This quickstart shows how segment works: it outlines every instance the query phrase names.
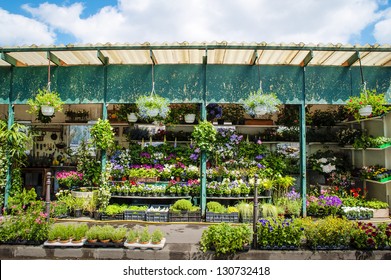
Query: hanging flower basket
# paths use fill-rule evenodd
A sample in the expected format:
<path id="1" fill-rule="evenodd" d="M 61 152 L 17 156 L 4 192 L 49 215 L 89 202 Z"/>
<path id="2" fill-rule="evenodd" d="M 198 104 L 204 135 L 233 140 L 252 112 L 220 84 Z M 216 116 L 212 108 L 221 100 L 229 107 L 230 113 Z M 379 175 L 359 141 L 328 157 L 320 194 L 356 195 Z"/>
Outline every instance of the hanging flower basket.
<path id="1" fill-rule="evenodd" d="M 39 89 L 35 97 L 28 99 L 27 104 L 30 105 L 30 109 L 26 112 L 36 115 L 38 120 L 44 123 L 48 123 L 51 122 L 51 118 L 54 117 L 55 112 L 62 111 L 63 106 L 64 102 L 60 99 L 59 93 L 52 91 L 52 92 L 46 89 Z"/>
<path id="2" fill-rule="evenodd" d="M 244 102 L 244 108 L 247 114 L 248 114 L 253 117 L 267 114 L 271 114 L 276 112 L 278 111 L 278 107 L 281 103 L 279 99 L 277 98 L 276 94 L 272 93 L 266 94 L 261 91 L 257 91 L 259 92 L 252 92 Z"/>
<path id="3" fill-rule="evenodd" d="M 374 90 L 369 90 L 364 87 L 359 96 L 353 96 L 349 98 L 346 102 L 345 109 L 352 115 L 353 115 L 356 120 L 359 120 L 368 117 L 373 117 L 380 116 L 390 111 L 390 107 L 386 105 L 387 103 L 385 98 L 385 94 L 379 94 Z"/>
<path id="4" fill-rule="evenodd" d="M 151 95 L 147 95 L 141 96 L 136 100 L 136 105 L 138 109 L 138 116 L 144 119 L 161 120 L 167 119 L 166 118 L 170 112 L 169 101 L 165 98 L 161 97 L 153 93 Z"/>

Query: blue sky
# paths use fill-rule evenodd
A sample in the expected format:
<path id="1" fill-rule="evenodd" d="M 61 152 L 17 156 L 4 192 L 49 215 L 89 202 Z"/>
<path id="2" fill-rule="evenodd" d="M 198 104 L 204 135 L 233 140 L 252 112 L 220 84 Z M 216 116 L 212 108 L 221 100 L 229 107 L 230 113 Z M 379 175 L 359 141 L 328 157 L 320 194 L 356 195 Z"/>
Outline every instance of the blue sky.
<path id="1" fill-rule="evenodd" d="M 106 43 L 181 42 L 186 41 L 191 42 L 216 41 L 296 43 L 301 42 L 319 44 L 335 43 L 352 44 L 391 44 L 391 0 L 236 0 L 105 0 L 81 1 L 73 0 L 0 0 L 0 46 L 65 44 L 90 43 Z"/>

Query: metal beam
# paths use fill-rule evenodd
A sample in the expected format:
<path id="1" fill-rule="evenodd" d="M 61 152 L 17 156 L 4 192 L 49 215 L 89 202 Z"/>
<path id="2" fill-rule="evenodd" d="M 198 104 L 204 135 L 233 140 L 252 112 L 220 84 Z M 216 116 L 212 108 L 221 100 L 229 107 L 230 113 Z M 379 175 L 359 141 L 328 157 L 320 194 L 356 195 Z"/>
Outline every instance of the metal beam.
<path id="1" fill-rule="evenodd" d="M 212 50 L 216 49 L 239 50 L 279 50 L 320 51 L 333 51 L 337 52 L 342 51 L 378 52 L 391 52 L 391 47 L 365 46 L 345 46 L 326 46 L 298 45 L 300 44 L 292 45 L 231 45 L 201 44 L 199 45 L 185 45 L 181 46 L 175 45 L 122 45 L 88 46 L 76 46 L 70 45 L 62 47 L 58 46 L 50 47 L 42 47 L 22 48 L 16 47 L 0 48 L 0 52 L 31 52 L 54 51 L 77 51 L 100 50 L 172 50 L 195 49 L 202 50 L 206 49 Z"/>
<path id="2" fill-rule="evenodd" d="M 152 49 L 150 49 L 150 56 L 151 60 L 154 65 L 158 64 L 158 62 L 154 53 Z"/>
<path id="3" fill-rule="evenodd" d="M 2 52 L 1 55 L 1 59 L 5 61 L 13 66 L 26 66 L 28 65 L 24 63 L 11 56 L 5 52 Z"/>
<path id="4" fill-rule="evenodd" d="M 352 65 L 357 61 L 360 59 L 360 55 L 359 51 L 355 51 L 353 55 L 347 59 L 343 64 L 342 62 L 342 66 L 348 67 Z"/>
<path id="5" fill-rule="evenodd" d="M 101 61 L 103 65 L 108 65 L 109 63 L 109 57 L 104 56 L 104 54 L 99 50 L 97 50 L 97 58 Z"/>
<path id="6" fill-rule="evenodd" d="M 306 67 L 313 58 L 314 57 L 313 52 L 311 49 L 309 52 L 300 64 L 301 67 Z"/>
<path id="7" fill-rule="evenodd" d="M 257 61 L 258 57 L 258 51 L 256 50 L 255 49 L 250 60 L 249 64 L 251 65 L 255 65 Z"/>
<path id="8" fill-rule="evenodd" d="M 52 52 L 48 51 L 47 54 L 47 58 L 56 65 L 59 66 L 65 66 L 68 64 L 64 62 L 64 61 L 59 58 L 54 54 Z"/>

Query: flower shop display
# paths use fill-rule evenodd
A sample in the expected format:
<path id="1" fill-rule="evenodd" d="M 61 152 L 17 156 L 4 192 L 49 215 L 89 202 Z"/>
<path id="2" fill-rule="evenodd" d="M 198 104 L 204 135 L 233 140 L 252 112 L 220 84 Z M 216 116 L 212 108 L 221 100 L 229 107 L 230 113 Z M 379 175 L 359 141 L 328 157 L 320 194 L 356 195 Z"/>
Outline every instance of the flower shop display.
<path id="1" fill-rule="evenodd" d="M 170 112 L 169 102 L 167 99 L 160 96 L 153 92 L 149 95 L 143 95 L 139 97 L 136 101 L 136 105 L 138 110 L 138 116 L 143 119 L 148 119 L 161 121 L 165 119 Z"/>
<path id="2" fill-rule="evenodd" d="M 201 251 L 205 252 L 209 250 L 215 252 L 217 256 L 227 254 L 234 254 L 241 251 L 248 249 L 250 243 L 252 239 L 252 231 L 250 227 L 246 224 L 242 224 L 237 226 L 232 226 L 226 223 L 220 223 L 222 224 L 213 225 L 209 226 L 206 230 L 203 231 L 200 242 L 200 247 Z"/>
<path id="3" fill-rule="evenodd" d="M 31 114 L 35 114 L 37 116 L 37 120 L 41 121 L 43 123 L 49 123 L 54 116 L 55 112 L 62 111 L 63 106 L 64 102 L 61 99 L 59 93 L 54 91 L 50 91 L 46 89 L 38 89 L 37 93 L 34 98 L 28 99 L 27 104 L 31 107 L 27 112 Z"/>
<path id="4" fill-rule="evenodd" d="M 278 111 L 279 104 L 281 106 L 281 101 L 277 97 L 276 93 L 270 93 L 266 94 L 261 91 L 255 92 L 251 92 L 248 97 L 244 101 L 244 108 L 247 114 L 254 118 L 256 116 L 274 113 Z"/>
<path id="5" fill-rule="evenodd" d="M 124 207 L 124 220 L 138 220 L 145 221 L 146 217 L 146 215 L 145 213 L 148 208 L 148 206 L 146 205 L 139 206 L 135 205 L 128 205 Z"/>
<path id="6" fill-rule="evenodd" d="M 257 243 L 258 249 L 269 250 L 295 250 L 300 246 L 303 235 L 303 228 L 298 220 L 274 218 L 262 218 L 257 225 Z"/>
<path id="7" fill-rule="evenodd" d="M 138 118 L 137 116 L 138 112 L 138 108 L 137 108 L 136 104 L 132 103 L 130 104 L 121 104 L 117 112 L 118 119 L 123 121 L 127 121 L 131 123 L 133 123 L 137 122 Z"/>
<path id="8" fill-rule="evenodd" d="M 307 197 L 307 214 L 310 216 L 321 217 L 330 216 L 328 215 L 336 216 L 336 215 L 341 213 L 341 209 L 342 203 L 341 199 L 337 196 L 331 195 L 325 195 L 323 194 L 317 197 L 311 196 Z"/>
<path id="9" fill-rule="evenodd" d="M 221 118 L 232 123 L 232 125 L 244 125 L 244 117 L 245 111 L 243 105 L 241 104 L 228 103 L 226 104 L 222 104 L 222 110 L 223 114 Z"/>
<path id="10" fill-rule="evenodd" d="M 86 233 L 88 230 L 87 224 L 54 224 L 49 230 L 48 234 L 48 238 L 43 245 L 49 247 L 82 247 L 86 239 Z"/>
<path id="11" fill-rule="evenodd" d="M 66 122 L 73 123 L 83 123 L 87 122 L 89 117 L 89 113 L 88 111 L 84 109 L 80 110 L 73 110 L 69 109 L 65 111 L 65 116 L 67 117 Z"/>
<path id="12" fill-rule="evenodd" d="M 359 120 L 363 118 L 380 116 L 390 111 L 390 107 L 384 105 L 387 103 L 385 99 L 385 94 L 381 93 L 377 93 L 376 89 L 370 90 L 364 87 L 359 96 L 353 96 L 348 99 L 345 106 L 346 110 L 352 115 L 353 115 L 356 120 Z"/>

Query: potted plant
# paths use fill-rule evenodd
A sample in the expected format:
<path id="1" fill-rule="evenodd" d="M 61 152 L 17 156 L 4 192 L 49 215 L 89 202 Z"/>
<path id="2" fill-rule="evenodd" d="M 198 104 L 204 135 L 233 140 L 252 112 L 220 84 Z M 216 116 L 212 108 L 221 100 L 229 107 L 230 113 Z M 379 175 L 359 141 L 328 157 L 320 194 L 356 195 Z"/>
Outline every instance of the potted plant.
<path id="1" fill-rule="evenodd" d="M 232 125 L 235 125 L 244 124 L 244 115 L 245 111 L 243 105 L 241 104 L 236 104 L 230 103 L 228 104 L 223 104 L 223 114 L 224 120 L 233 122 L 232 123 Z"/>
<path id="2" fill-rule="evenodd" d="M 257 91 L 259 92 L 251 92 L 249 96 L 244 101 L 244 107 L 246 112 L 252 117 L 259 115 L 271 114 L 276 112 L 278 111 L 278 107 L 281 103 L 281 102 L 277 97 L 276 93 L 272 93 L 266 94 L 261 91 Z"/>
<path id="3" fill-rule="evenodd" d="M 51 122 L 51 118 L 54 117 L 55 112 L 61 111 L 64 103 L 60 98 L 59 93 L 52 91 L 52 92 L 46 89 L 38 89 L 38 93 L 36 94 L 35 98 L 28 99 L 27 104 L 30 105 L 30 109 L 26 112 L 33 114 L 36 114 L 38 120 L 44 123 L 48 123 Z"/>
<path id="4" fill-rule="evenodd" d="M 151 235 L 151 243 L 154 244 L 160 244 L 164 236 L 164 233 L 158 228 L 154 230 Z"/>
<path id="5" fill-rule="evenodd" d="M 96 123 L 90 128 L 90 132 L 94 143 L 96 147 L 102 150 L 106 150 L 110 148 L 114 145 L 114 136 L 113 129 L 108 120 L 106 120 L 98 119 L 97 123 Z"/>
<path id="6" fill-rule="evenodd" d="M 138 231 L 134 229 L 130 229 L 127 234 L 126 238 L 126 243 L 132 244 L 137 242 L 138 241 L 138 237 L 139 235 Z"/>
<path id="7" fill-rule="evenodd" d="M 117 113 L 118 117 L 118 119 L 132 123 L 133 123 L 137 122 L 138 118 L 137 116 L 138 112 L 138 109 L 136 104 L 132 103 L 133 104 L 121 104 Z"/>
<path id="8" fill-rule="evenodd" d="M 148 244 L 151 238 L 151 236 L 149 232 L 147 225 L 141 232 L 139 235 L 138 243 L 139 242 L 141 244 Z"/>
<path id="9" fill-rule="evenodd" d="M 207 121 L 202 121 L 197 125 L 195 126 L 193 132 L 192 131 L 192 136 L 195 142 L 195 145 L 204 151 L 208 151 L 211 152 L 213 148 L 213 145 L 216 140 L 216 138 L 217 132 L 212 123 L 211 123 Z"/>
<path id="10" fill-rule="evenodd" d="M 167 117 L 170 112 L 169 102 L 167 99 L 160 96 L 154 93 L 149 94 L 151 95 L 144 95 L 139 97 L 136 101 L 136 105 L 138 110 L 138 114 L 141 118 L 146 119 L 159 120 L 163 120 Z"/>
<path id="11" fill-rule="evenodd" d="M 73 171 L 64 171 L 66 170 L 56 173 L 56 178 L 58 182 L 61 187 L 65 187 L 69 189 L 76 189 L 81 186 L 83 178 L 83 174 L 81 172 Z"/>
<path id="12" fill-rule="evenodd" d="M 218 119 L 222 118 L 223 114 L 223 111 L 222 106 L 216 103 L 211 103 L 206 106 L 207 116 L 207 120 L 209 121 L 213 121 L 214 119 Z"/>
<path id="13" fill-rule="evenodd" d="M 368 116 L 374 117 L 382 115 L 390 111 L 389 107 L 385 106 L 387 103 L 385 98 L 385 94 L 378 94 L 375 89 L 369 90 L 364 88 L 361 92 L 359 96 L 353 96 L 349 98 L 346 102 L 345 108 L 349 113 L 353 115 L 356 120 L 359 120 L 363 118 L 370 117 Z"/>

